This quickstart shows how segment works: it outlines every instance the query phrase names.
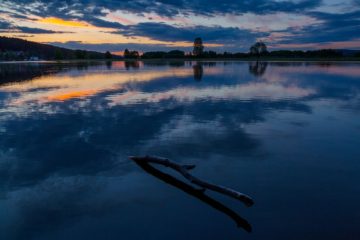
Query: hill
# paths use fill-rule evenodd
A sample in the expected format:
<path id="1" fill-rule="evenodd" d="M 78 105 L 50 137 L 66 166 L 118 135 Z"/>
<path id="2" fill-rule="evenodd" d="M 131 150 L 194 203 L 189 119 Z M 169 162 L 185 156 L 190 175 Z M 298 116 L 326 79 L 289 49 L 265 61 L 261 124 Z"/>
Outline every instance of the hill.
<path id="1" fill-rule="evenodd" d="M 16 38 L 0 37 L 0 60 L 10 61 L 13 60 L 47 60 L 88 59 L 99 59 L 112 58 L 111 54 L 107 53 L 103 53 L 91 51 L 79 50 L 73 50 L 54 46 L 46 44 L 39 43 Z"/>

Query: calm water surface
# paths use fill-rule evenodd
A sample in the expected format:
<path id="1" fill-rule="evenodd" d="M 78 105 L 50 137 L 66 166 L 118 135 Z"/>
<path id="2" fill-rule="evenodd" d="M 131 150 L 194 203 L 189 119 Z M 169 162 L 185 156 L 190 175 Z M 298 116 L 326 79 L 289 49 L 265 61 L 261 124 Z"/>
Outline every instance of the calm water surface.
<path id="1" fill-rule="evenodd" d="M 37 239 L 41 240 L 66 239 L 238 239 L 250 240 L 277 239 L 360 239 L 360 63 L 242 62 L 154 62 L 74 63 L 48 63 L 0 64 L 0 239 Z M 196 164 L 193 175 L 236 189 L 253 197 L 256 205 L 248 208 L 238 201 L 216 193 L 206 192 L 207 196 L 219 202 L 248 221 L 252 228 L 251 234 L 240 227 L 224 212 L 145 171 L 129 160 L 128 155 L 162 155 L 178 162 Z M 158 168 L 182 180 L 181 176 L 165 168 Z"/>

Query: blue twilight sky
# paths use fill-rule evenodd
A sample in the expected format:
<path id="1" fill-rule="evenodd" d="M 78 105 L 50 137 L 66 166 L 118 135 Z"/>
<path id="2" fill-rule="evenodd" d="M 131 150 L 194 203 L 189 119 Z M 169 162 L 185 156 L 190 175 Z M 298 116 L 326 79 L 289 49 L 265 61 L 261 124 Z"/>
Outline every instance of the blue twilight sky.
<path id="1" fill-rule="evenodd" d="M 145 0 L 134 0 L 130 1 L 116 0 L 0 0 L 0 35 L 16 37 L 38 42 L 43 42 L 66 47 L 102 51 L 108 50 L 121 53 L 125 48 L 136 49 L 142 51 L 179 49 L 190 50 L 194 38 L 199 36 L 203 38 L 207 48 L 218 51 L 246 51 L 251 44 L 258 40 L 265 41 L 271 49 L 296 49 L 339 48 L 360 49 L 360 0 L 245 0 L 241 1 L 227 0 L 159 0 L 155 1 Z"/>

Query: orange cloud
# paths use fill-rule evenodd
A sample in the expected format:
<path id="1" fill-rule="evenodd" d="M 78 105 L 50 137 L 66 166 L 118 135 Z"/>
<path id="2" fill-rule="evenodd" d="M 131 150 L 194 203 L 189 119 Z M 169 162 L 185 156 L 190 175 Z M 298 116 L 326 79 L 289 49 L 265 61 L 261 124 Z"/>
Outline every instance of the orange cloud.
<path id="1" fill-rule="evenodd" d="M 72 27 L 89 27 L 90 25 L 84 22 L 78 21 L 71 21 L 62 19 L 60 18 L 50 17 L 48 18 L 43 18 L 38 20 L 38 22 L 43 23 L 55 25 L 58 25 Z"/>
<path id="2" fill-rule="evenodd" d="M 80 91 L 75 91 L 66 93 L 53 96 L 48 97 L 48 100 L 51 101 L 63 101 L 75 98 L 81 98 L 90 96 L 95 94 L 99 91 L 93 90 L 84 90 Z"/>

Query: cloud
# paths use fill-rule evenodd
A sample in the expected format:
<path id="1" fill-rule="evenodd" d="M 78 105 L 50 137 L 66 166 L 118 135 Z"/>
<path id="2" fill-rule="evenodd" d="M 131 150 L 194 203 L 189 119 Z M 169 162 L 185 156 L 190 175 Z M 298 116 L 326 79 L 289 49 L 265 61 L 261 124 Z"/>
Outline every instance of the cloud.
<path id="1" fill-rule="evenodd" d="M 19 23 L 25 19 L 33 22 L 33 17 L 61 19 L 65 21 L 83 22 L 97 27 L 114 29 L 114 33 L 124 36 L 129 37 L 127 41 L 131 42 L 131 37 L 147 37 L 154 40 L 169 42 L 185 41 L 190 42 L 196 37 L 200 36 L 208 43 L 220 43 L 225 46 L 220 50 L 235 51 L 244 50 L 255 41 L 259 39 L 269 39 L 269 45 L 304 44 L 310 48 L 317 46 L 321 43 L 332 43 L 348 41 L 357 41 L 360 37 L 359 28 L 360 16 L 359 18 L 360 0 L 346 0 L 341 6 L 333 1 L 326 2 L 321 0 L 265 0 L 249 1 L 215 0 L 210 4 L 205 0 L 157 0 L 153 1 L 147 0 L 135 0 L 131 1 L 115 0 L 70 0 L 64 1 L 46 0 L 3 0 L 0 4 L 3 13 L 11 17 L 14 23 Z M 60 33 L 47 30 L 23 29 L 23 33 Z M 305 21 L 295 24 L 288 19 L 296 19 L 296 17 L 311 17 L 311 22 Z M 163 50 L 171 45 L 152 44 L 149 50 Z M 263 24 L 260 29 L 256 23 L 267 22 L 259 16 L 268 16 L 272 24 Z M 0 22 L 3 31 L 11 29 L 11 25 Z M 127 22 L 122 22 L 113 16 L 121 16 L 125 14 Z M 110 45 L 111 48 L 122 46 L 131 48 L 132 44 Z M 140 50 L 148 49 L 145 45 L 139 44 Z M 89 45 L 81 44 L 81 48 L 85 46 L 93 47 L 96 45 Z M 106 44 L 106 36 L 102 35 L 101 37 Z M 285 19 L 281 13 L 285 13 L 289 16 Z M 110 47 L 100 44 L 99 47 Z M 99 32 L 99 36 L 105 33 Z M 254 17 L 248 18 L 249 14 Z M 277 35 L 282 37 L 271 37 Z"/>
<path id="2" fill-rule="evenodd" d="M 30 1 L 24 0 L 4 0 L 4 2 L 16 3 L 20 6 L 28 5 L 29 7 L 21 11 L 26 12 L 35 12 L 43 15 L 56 13 L 58 17 L 73 17 L 85 12 L 97 15 L 103 14 L 106 9 L 111 11 L 120 10 L 126 11 L 139 14 L 144 13 L 155 13 L 162 16 L 169 16 L 171 17 L 182 14 L 184 15 L 189 14 L 213 16 L 217 14 L 235 14 L 250 13 L 289 12 L 298 12 L 317 7 L 321 4 L 321 0 L 306 0 L 294 1 L 290 0 L 284 1 L 267 0 L 249 1 L 215 0 L 209 4 L 207 0 L 181 0 L 177 1 L 171 0 L 159 0 L 155 1 L 145 0 L 122 1 L 110 0 L 105 1 L 83 0 L 53 1 L 35 0 Z"/>
<path id="3" fill-rule="evenodd" d="M 21 26 L 14 25 L 14 24 L 4 20 L 0 20 L 0 32 L 15 33 L 35 34 L 47 34 L 62 33 L 66 33 L 68 32 L 58 31 L 48 30 L 46 29 L 29 27 Z"/>
<path id="4" fill-rule="evenodd" d="M 5 21 L 1 21 L 0 19 L 0 29 L 4 29 L 2 30 L 9 29 L 11 26 L 11 24 Z"/>
<path id="5" fill-rule="evenodd" d="M 117 33 L 127 36 L 140 36 L 149 37 L 153 39 L 164 41 L 191 41 L 199 36 L 204 36 L 204 40 L 208 42 L 217 42 L 221 43 L 228 42 L 236 42 L 245 39 L 251 41 L 255 41 L 256 37 L 262 36 L 262 34 L 257 33 L 253 33 L 249 30 L 245 30 L 233 27 L 226 27 L 216 26 L 210 27 L 204 26 L 182 27 L 173 26 L 163 23 L 139 23 L 139 24 L 127 26 L 122 30 Z"/>
<path id="6" fill-rule="evenodd" d="M 66 32 L 59 31 L 55 31 L 49 30 L 38 28 L 22 27 L 17 27 L 17 31 L 18 30 L 22 33 L 39 34 L 49 34 L 60 33 L 64 33 Z"/>
<path id="7" fill-rule="evenodd" d="M 305 27 L 301 29 L 297 29 L 289 28 L 286 32 L 291 33 L 290 37 L 280 42 L 281 43 L 292 43 L 296 42 L 301 43 L 326 43 L 333 42 L 348 41 L 355 40 L 360 38 L 360 31 L 357 30 L 360 29 L 360 11 L 355 11 L 348 13 L 332 13 L 314 12 L 308 13 L 312 16 L 320 20 L 320 23 L 315 25 Z"/>
<path id="8" fill-rule="evenodd" d="M 92 24 L 93 25 L 98 27 L 111 28 L 115 28 L 120 29 L 124 27 L 125 26 L 117 22 L 106 21 L 99 18 L 93 17 L 88 17 L 87 20 L 87 22 Z"/>

